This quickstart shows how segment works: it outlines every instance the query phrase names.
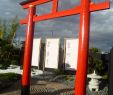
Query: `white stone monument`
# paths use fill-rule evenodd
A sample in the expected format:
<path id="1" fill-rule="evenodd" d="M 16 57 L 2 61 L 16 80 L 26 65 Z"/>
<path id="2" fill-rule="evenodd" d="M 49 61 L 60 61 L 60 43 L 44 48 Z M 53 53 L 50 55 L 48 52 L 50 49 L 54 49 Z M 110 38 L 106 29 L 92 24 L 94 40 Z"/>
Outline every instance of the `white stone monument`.
<path id="1" fill-rule="evenodd" d="M 59 46 L 60 42 L 59 38 L 50 38 L 46 39 L 46 46 L 45 59 L 45 68 L 58 69 L 59 53 Z"/>
<path id="2" fill-rule="evenodd" d="M 34 38 L 33 40 L 33 44 L 32 57 L 32 66 L 36 66 L 39 67 L 40 55 L 41 42 L 41 38 Z"/>
<path id="3" fill-rule="evenodd" d="M 102 77 L 96 74 L 94 70 L 93 74 L 86 75 L 88 76 L 86 77 L 91 78 L 91 82 L 90 80 L 88 87 L 89 86 L 90 91 L 99 91 L 99 87 L 100 81 L 98 80 L 102 78 Z"/>
<path id="4" fill-rule="evenodd" d="M 77 66 L 78 54 L 78 41 L 80 40 L 71 38 L 66 38 L 65 41 L 64 47 L 65 46 L 64 48 L 65 52 L 64 56 L 65 54 L 65 70 L 77 70 Z"/>

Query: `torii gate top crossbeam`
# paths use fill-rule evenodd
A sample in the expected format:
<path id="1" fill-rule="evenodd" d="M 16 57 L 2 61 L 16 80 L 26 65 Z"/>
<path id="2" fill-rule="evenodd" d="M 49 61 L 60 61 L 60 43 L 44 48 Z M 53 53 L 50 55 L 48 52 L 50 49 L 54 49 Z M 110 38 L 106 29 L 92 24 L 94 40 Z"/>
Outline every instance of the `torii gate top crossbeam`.
<path id="1" fill-rule="evenodd" d="M 25 8 L 29 8 L 30 5 L 34 6 L 45 3 L 52 1 L 53 3 L 53 8 L 51 13 L 39 16 L 37 15 L 34 16 L 33 19 L 34 22 L 39 21 L 51 19 L 61 17 L 73 15 L 81 13 L 82 7 L 83 6 L 79 6 L 81 5 L 75 7 L 75 8 L 70 9 L 61 11 L 57 11 L 58 7 L 58 0 L 29 0 L 31 1 L 23 2 L 20 4 L 24 7 L 23 8 L 27 9 Z M 110 2 L 106 1 L 107 2 L 98 3 L 100 4 L 91 3 L 90 6 L 90 11 L 93 12 L 91 11 L 96 11 L 106 9 L 110 7 Z M 21 24 L 27 24 L 28 20 L 26 17 L 25 19 L 20 21 Z"/>
<path id="2" fill-rule="evenodd" d="M 27 0 L 29 1 L 25 1 L 19 4 L 22 5 L 24 9 L 29 8 L 29 5 L 33 5 L 34 6 L 38 5 L 52 1 L 54 0 Z"/>

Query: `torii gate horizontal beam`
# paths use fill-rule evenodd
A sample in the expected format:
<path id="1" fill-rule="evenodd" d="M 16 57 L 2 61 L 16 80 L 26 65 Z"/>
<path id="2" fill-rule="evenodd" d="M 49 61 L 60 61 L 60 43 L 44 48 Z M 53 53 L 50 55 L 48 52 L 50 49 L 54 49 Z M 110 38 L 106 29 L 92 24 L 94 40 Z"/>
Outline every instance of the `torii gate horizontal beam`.
<path id="1" fill-rule="evenodd" d="M 29 5 L 37 6 L 38 5 L 43 4 L 54 0 L 36 0 L 38 1 L 34 0 L 30 0 L 32 1 L 27 1 L 20 3 L 24 9 L 29 8 Z"/>
<path id="2" fill-rule="evenodd" d="M 41 21 L 55 18 L 67 16 L 78 14 L 81 12 L 81 6 L 77 6 L 77 7 L 71 9 L 58 12 L 54 12 L 54 13 L 47 14 L 40 16 L 34 16 L 33 19 L 34 22 L 39 21 Z M 94 4 L 90 4 L 90 10 L 91 12 L 96 11 L 97 11 L 109 8 L 110 7 L 110 3 L 108 2 L 104 2 L 102 3 L 96 4 L 92 3 Z M 27 24 L 28 20 L 27 18 L 25 19 L 20 21 L 21 24 Z M 36 2 L 36 1 L 35 0 L 35 2 Z M 38 2 L 38 1 L 37 0 L 37 2 Z"/>

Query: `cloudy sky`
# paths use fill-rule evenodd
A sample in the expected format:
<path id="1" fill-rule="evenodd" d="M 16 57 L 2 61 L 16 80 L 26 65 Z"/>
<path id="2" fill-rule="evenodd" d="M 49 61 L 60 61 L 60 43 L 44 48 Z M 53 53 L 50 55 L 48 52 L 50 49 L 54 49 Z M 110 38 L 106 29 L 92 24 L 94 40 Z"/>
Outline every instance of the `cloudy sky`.
<path id="1" fill-rule="evenodd" d="M 111 0 L 111 8 L 107 10 L 100 11 L 92 13 L 91 14 L 91 19 L 90 36 L 90 47 L 96 47 L 101 49 L 104 51 L 109 51 L 113 45 L 113 0 Z M 78 37 L 79 29 L 79 15 L 75 15 L 71 16 L 60 18 L 49 20 L 43 21 L 36 23 L 35 32 L 35 37 L 40 37 L 44 38 L 49 37 L 56 37 L 65 38 L 67 37 L 76 38 Z M 27 10 L 23 10 L 19 3 L 20 2 L 25 1 L 23 0 L 0 0 L 0 19 L 4 19 L 5 21 L 9 21 L 16 16 L 18 16 L 19 19 L 25 18 L 27 14 Z M 80 4 L 80 1 L 78 0 L 59 0 L 59 11 L 61 10 L 68 9 L 72 8 Z M 40 15 L 48 13 L 50 13 L 52 7 L 52 3 L 46 3 L 48 4 L 44 4 L 37 7 L 37 14 Z M 21 25 L 17 32 L 17 37 L 21 39 L 25 38 L 25 30 L 26 26 L 25 25 Z M 96 3 L 102 2 L 106 0 L 92 0 Z"/>

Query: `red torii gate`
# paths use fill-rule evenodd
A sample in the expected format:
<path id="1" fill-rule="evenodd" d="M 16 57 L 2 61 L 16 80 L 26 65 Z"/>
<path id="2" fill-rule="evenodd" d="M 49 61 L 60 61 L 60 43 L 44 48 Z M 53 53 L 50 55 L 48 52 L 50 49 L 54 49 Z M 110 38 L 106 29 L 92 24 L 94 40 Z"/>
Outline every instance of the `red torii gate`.
<path id="1" fill-rule="evenodd" d="M 23 71 L 22 82 L 22 95 L 29 95 L 30 93 L 30 79 L 31 65 L 32 47 L 33 42 L 34 28 L 34 23 L 40 21 L 46 20 L 54 18 L 56 18 L 73 15 L 78 14 L 80 14 L 80 25 L 79 42 L 78 59 L 78 63 L 76 75 L 75 93 L 75 95 L 85 95 L 86 91 L 86 87 L 87 71 L 88 59 L 89 41 L 90 17 L 90 12 L 106 9 L 110 7 L 110 2 L 108 1 L 97 4 L 94 3 L 89 0 L 81 0 L 81 4 L 80 5 L 75 7 L 75 8 L 70 9 L 61 11 L 58 11 L 58 0 L 27 0 L 29 1 L 25 1 L 21 3 L 20 3 L 24 9 L 28 9 L 28 15 L 25 19 L 20 21 L 21 24 L 27 24 L 26 38 L 25 43 L 24 61 Z M 49 1 L 53 2 L 52 12 L 48 14 L 42 15 L 40 16 L 36 15 L 36 6 L 44 3 L 51 2 Z"/>

